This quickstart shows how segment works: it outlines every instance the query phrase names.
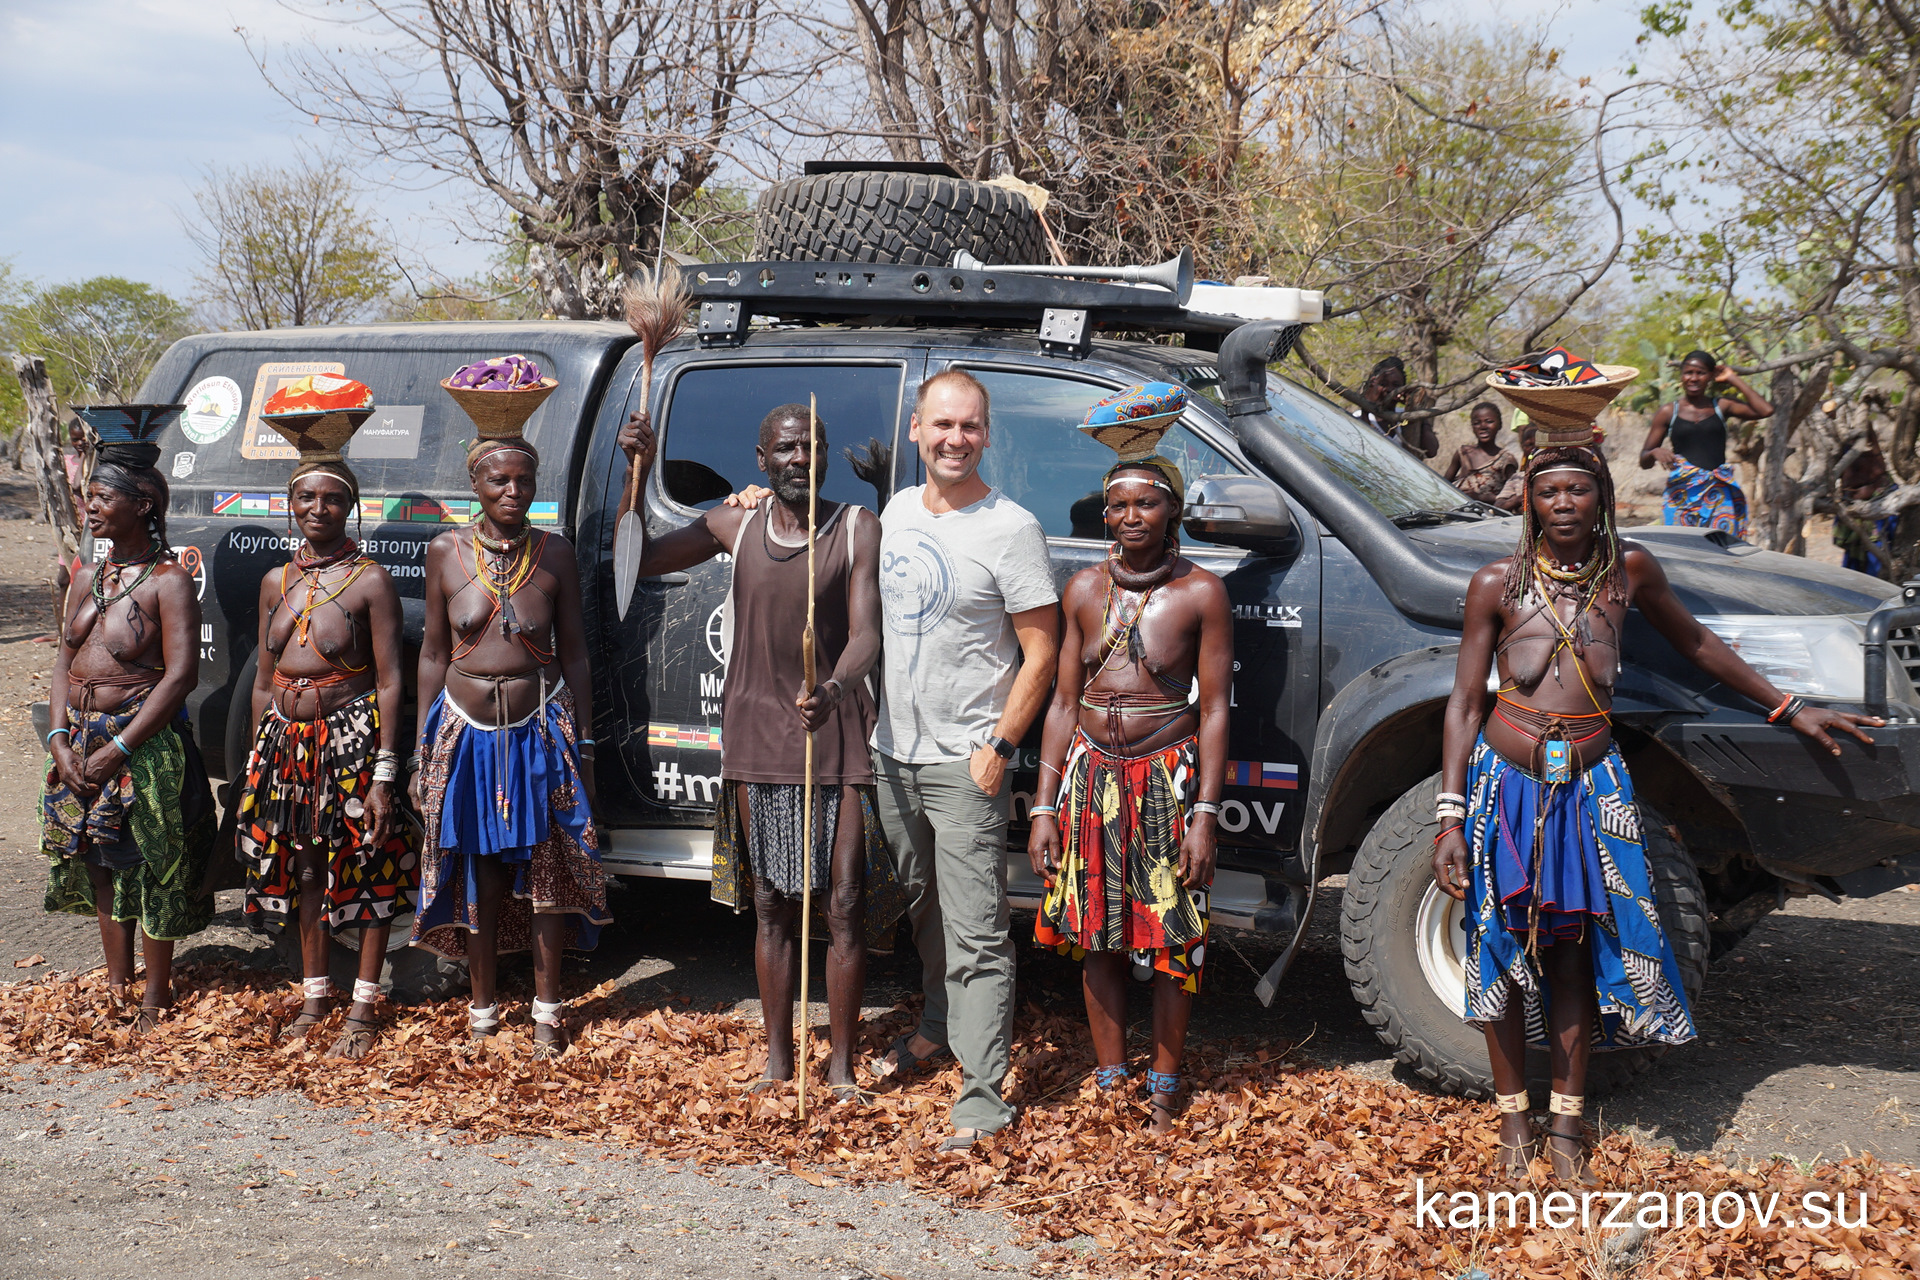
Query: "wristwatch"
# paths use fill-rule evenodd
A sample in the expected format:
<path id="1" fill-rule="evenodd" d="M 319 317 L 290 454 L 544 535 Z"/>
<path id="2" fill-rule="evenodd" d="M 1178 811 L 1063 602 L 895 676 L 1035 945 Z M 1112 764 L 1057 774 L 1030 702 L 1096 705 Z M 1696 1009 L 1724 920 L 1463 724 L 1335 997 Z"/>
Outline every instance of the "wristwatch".
<path id="1" fill-rule="evenodd" d="M 985 745 L 989 746 L 1001 759 L 1011 759 L 1017 750 L 1016 744 L 1000 736 L 993 736 L 988 739 Z"/>

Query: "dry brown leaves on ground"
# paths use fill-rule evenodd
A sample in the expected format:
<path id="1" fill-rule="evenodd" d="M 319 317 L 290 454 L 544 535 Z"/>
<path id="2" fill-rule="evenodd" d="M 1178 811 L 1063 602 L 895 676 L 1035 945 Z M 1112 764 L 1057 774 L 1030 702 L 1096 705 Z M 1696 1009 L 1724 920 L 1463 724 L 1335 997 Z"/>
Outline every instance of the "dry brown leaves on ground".
<path id="1" fill-rule="evenodd" d="M 573 1049 L 554 1063 L 529 1059 L 523 1007 L 509 1009 L 511 1029 L 478 1048 L 467 1042 L 463 1002 L 391 1011 L 391 1026 L 366 1061 L 326 1059 L 338 1014 L 290 1050 L 272 1042 L 300 1005 L 296 992 L 233 966 L 181 969 L 176 1010 L 156 1032 L 136 1041 L 99 975 L 51 977 L 0 988 L 0 1060 L 121 1068 L 233 1095 L 297 1090 L 317 1105 L 362 1111 L 366 1122 L 436 1130 L 481 1143 L 503 1135 L 585 1139 L 708 1164 L 776 1162 L 814 1183 L 897 1180 L 960 1206 L 1013 1213 L 1033 1245 L 1091 1237 L 1100 1247 L 1090 1255 L 1048 1248 L 1046 1268 L 1132 1276 L 1327 1276 L 1451 1280 L 1471 1262 L 1504 1279 L 1609 1277 L 1597 1230 L 1455 1229 L 1416 1219 L 1415 1190 L 1482 1193 L 1503 1186 L 1493 1178 L 1493 1127 L 1485 1108 L 1227 1043 L 1190 1054 L 1191 1104 L 1172 1138 L 1148 1137 L 1138 1101 L 1092 1090 L 1084 1028 L 1077 1020 L 1028 1008 L 1018 1027 L 1008 1094 L 1024 1108 L 1020 1125 L 959 1160 L 935 1154 L 959 1075 L 955 1067 L 864 1104 L 829 1105 L 822 1089 L 804 1126 L 791 1093 L 743 1096 L 762 1064 L 757 1027 L 736 1016 L 630 1002 L 603 985 L 572 1001 Z M 1785 1207 L 1810 1189 L 1866 1201 L 1865 1226 L 1687 1226 L 1656 1232 L 1634 1275 L 1900 1280 L 1920 1257 L 1920 1190 L 1911 1171 L 1858 1157 L 1805 1175 L 1783 1161 L 1745 1172 L 1610 1135 L 1596 1145 L 1594 1165 L 1604 1187 L 1635 1192 L 1777 1195 Z M 901 1009 L 868 1030 L 876 1049 L 907 1024 Z M 1612 1206 L 1594 1202 L 1595 1223 Z"/>

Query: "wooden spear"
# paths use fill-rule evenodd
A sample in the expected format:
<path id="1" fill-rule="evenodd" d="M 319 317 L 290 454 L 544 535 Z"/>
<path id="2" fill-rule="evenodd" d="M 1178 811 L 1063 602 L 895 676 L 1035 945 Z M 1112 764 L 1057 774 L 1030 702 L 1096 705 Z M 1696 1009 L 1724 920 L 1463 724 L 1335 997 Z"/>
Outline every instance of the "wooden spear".
<path id="1" fill-rule="evenodd" d="M 811 858 L 814 841 L 815 783 L 815 735 L 809 728 L 805 746 L 805 781 L 803 795 L 803 899 L 800 920 L 800 1028 L 797 1078 L 799 1090 L 798 1115 L 803 1122 L 807 1114 L 810 1031 L 809 979 L 810 967 Z M 815 544 L 817 525 L 817 465 L 818 439 L 816 398 L 810 393 L 809 410 L 809 494 L 807 536 L 807 579 L 806 620 L 802 638 L 804 690 L 809 698 L 815 693 L 816 662 L 815 643 Z"/>
<path id="2" fill-rule="evenodd" d="M 690 299 L 679 269 L 670 263 L 661 263 L 652 271 L 641 271 L 628 283 L 624 295 L 626 319 L 642 344 L 641 407 L 651 413 L 650 395 L 654 360 L 659 350 L 683 332 Z M 614 570 L 617 616 L 624 620 L 637 582 L 644 543 L 644 521 L 639 512 L 639 468 L 631 465 L 614 541 Z"/>

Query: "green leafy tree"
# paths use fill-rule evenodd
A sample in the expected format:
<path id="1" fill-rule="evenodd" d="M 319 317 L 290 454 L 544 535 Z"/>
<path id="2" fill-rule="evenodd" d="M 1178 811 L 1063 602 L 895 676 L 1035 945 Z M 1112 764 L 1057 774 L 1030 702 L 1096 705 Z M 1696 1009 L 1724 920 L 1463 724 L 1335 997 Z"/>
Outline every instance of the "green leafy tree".
<path id="1" fill-rule="evenodd" d="M 28 290 L 22 300 L 0 311 L 11 344 L 17 351 L 44 357 L 55 396 L 65 403 L 118 403 L 132 400 L 156 360 L 172 342 L 191 331 L 189 307 L 152 286 L 118 277 L 104 276 L 73 283 Z"/>
<path id="2" fill-rule="evenodd" d="M 1379 354 L 1396 353 L 1407 363 L 1415 416 L 1448 413 L 1482 396 L 1482 372 L 1553 341 L 1566 341 L 1624 238 L 1603 163 L 1611 98 L 1592 103 L 1559 67 L 1560 55 L 1543 32 L 1492 38 L 1475 30 L 1410 22 L 1385 24 L 1378 39 L 1353 44 L 1343 55 L 1349 71 L 1315 112 L 1307 199 L 1275 211 L 1272 274 L 1286 282 L 1325 288 L 1330 317 L 1350 320 L 1318 331 L 1301 357 L 1328 386 L 1352 399 L 1360 377 L 1341 378 L 1339 369 L 1364 370 Z"/>
<path id="3" fill-rule="evenodd" d="M 186 232 L 202 256 L 201 300 L 218 323 L 250 330 L 356 321 L 381 304 L 400 277 L 386 239 L 350 199 L 356 187 L 350 171 L 317 159 L 290 168 L 258 167 L 209 170 L 194 196 L 197 218 L 184 220 Z"/>
<path id="4" fill-rule="evenodd" d="M 1920 7 L 1902 0 L 1731 0 L 1697 21 L 1690 2 L 1649 6 L 1644 40 L 1672 51 L 1673 72 L 1665 81 L 1680 120 L 1656 167 L 1648 167 L 1639 194 L 1671 216 L 1671 226 L 1644 228 L 1633 253 L 1641 272 L 1665 271 L 1703 291 L 1730 342 L 1727 357 L 1750 376 L 1771 375 L 1770 397 L 1779 408 L 1766 434 L 1763 538 L 1777 549 L 1797 550 L 1805 517 L 1818 509 L 1856 520 L 1874 520 L 1920 504 L 1920 484 L 1864 508 L 1840 491 L 1849 464 L 1878 444 L 1901 479 L 1920 480 L 1916 386 L 1920 381 L 1920 167 L 1914 130 L 1915 90 L 1920 81 Z M 1896 555 L 1882 557 L 1893 577 L 1920 569 L 1920 540 L 1904 534 Z"/>

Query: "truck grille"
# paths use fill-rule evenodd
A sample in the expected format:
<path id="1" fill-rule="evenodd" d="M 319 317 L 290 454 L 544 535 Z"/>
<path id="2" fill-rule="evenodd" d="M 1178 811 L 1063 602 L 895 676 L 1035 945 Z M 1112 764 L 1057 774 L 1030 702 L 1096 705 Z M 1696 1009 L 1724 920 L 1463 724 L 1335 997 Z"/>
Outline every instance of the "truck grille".
<path id="1" fill-rule="evenodd" d="M 1920 628 L 1901 628 L 1889 634 L 1889 649 L 1894 660 L 1900 663 L 1915 686 L 1920 689 Z"/>

